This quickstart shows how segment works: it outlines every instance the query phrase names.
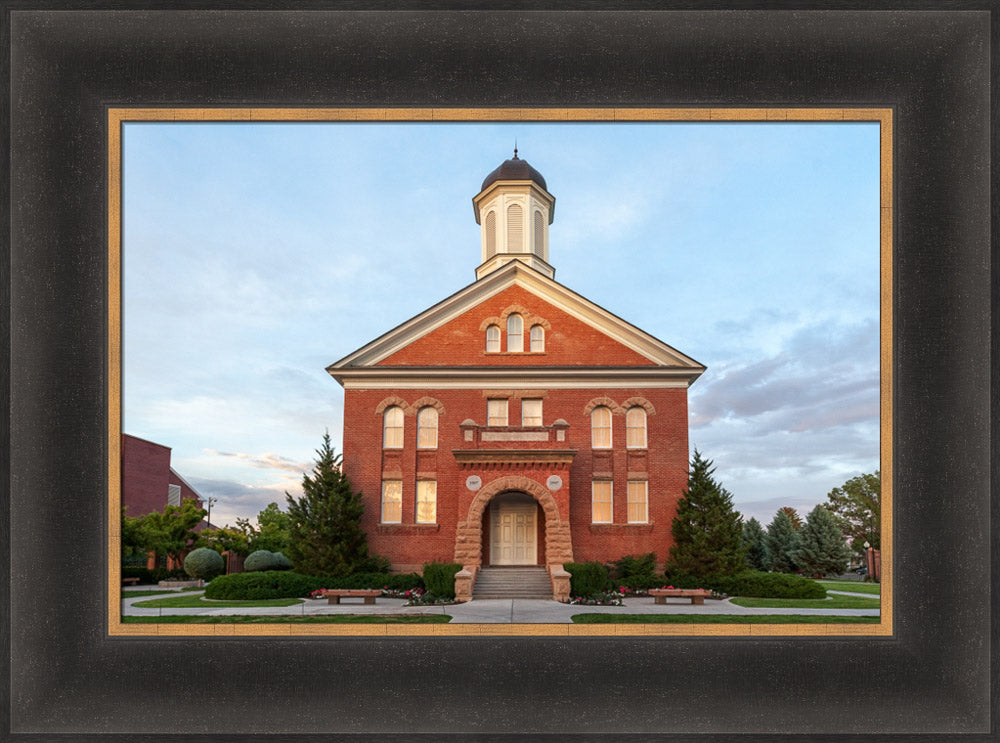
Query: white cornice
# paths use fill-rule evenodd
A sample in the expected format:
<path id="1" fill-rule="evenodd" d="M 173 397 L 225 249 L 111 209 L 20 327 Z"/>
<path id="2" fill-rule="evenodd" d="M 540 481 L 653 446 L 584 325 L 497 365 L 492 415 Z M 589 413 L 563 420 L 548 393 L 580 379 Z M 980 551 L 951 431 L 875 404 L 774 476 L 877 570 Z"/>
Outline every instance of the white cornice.
<path id="1" fill-rule="evenodd" d="M 657 368 L 676 367 L 693 380 L 704 371 L 704 366 L 562 285 L 517 260 L 513 260 L 329 366 L 326 371 L 339 380 L 346 371 L 360 367 L 371 370 L 374 365 L 489 298 L 515 284 L 523 287 L 543 300 L 564 311 L 653 362 Z M 499 370 L 490 369 L 491 374 Z"/>
<path id="2" fill-rule="evenodd" d="M 657 367 L 579 368 L 540 368 L 536 367 L 484 368 L 373 367 L 361 369 L 342 369 L 330 372 L 346 389 L 420 389 L 520 389 L 530 388 L 547 389 L 662 388 L 686 388 L 700 375 L 703 369 L 692 369 Z"/>

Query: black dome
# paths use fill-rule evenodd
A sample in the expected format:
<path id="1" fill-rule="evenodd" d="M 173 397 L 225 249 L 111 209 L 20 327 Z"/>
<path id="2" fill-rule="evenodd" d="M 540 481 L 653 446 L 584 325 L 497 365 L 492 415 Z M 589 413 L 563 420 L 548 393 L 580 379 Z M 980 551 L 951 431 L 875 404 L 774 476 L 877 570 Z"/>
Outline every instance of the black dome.
<path id="1" fill-rule="evenodd" d="M 506 160 L 486 177 L 481 186 L 481 192 L 487 188 L 493 183 L 500 180 L 531 180 L 547 191 L 546 182 L 540 173 L 526 161 L 518 158 L 516 148 L 513 158 Z"/>

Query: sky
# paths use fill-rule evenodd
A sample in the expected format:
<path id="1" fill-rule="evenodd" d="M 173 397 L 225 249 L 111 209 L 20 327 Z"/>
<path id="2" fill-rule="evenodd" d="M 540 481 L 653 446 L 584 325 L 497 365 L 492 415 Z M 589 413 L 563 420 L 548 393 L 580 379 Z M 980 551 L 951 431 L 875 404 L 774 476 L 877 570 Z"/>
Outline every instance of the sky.
<path id="1" fill-rule="evenodd" d="M 767 524 L 784 504 L 806 513 L 850 477 L 879 469 L 879 215 L 878 125 L 874 123 L 358 123 L 128 123 L 123 131 L 123 432 L 172 447 L 172 467 L 213 504 L 212 523 L 229 524 L 297 494 L 327 430 L 336 449 L 342 449 L 343 391 L 324 368 L 475 280 L 481 242 L 471 203 L 484 177 L 514 151 L 541 172 L 557 202 L 549 247 L 557 281 L 707 366 L 689 391 L 690 445 L 716 464 L 715 477 L 732 495 L 739 512 Z"/>

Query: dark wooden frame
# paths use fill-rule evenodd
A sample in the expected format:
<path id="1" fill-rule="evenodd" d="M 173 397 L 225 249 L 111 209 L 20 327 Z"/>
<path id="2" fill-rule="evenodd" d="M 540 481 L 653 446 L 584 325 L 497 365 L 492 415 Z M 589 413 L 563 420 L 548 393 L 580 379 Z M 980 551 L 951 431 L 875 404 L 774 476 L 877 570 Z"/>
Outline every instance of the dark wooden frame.
<path id="1" fill-rule="evenodd" d="M 996 740 L 996 702 L 989 697 L 997 666 L 990 570 L 998 567 L 996 477 L 988 442 L 998 432 L 989 401 L 998 328 L 991 326 L 991 169 L 990 45 L 998 28 L 989 3 L 905 5 L 935 12 L 818 12 L 825 4 L 789 4 L 781 11 L 646 10 L 596 14 L 586 2 L 545 12 L 358 12 L 341 3 L 333 13 L 259 14 L 252 3 L 216 3 L 232 13 L 210 13 L 179 3 L 166 12 L 72 10 L 101 4 L 4 4 L 11 54 L 2 57 L 12 90 L 2 112 L 10 135 L 10 294 L 7 321 L 11 332 L 9 499 L 0 499 L 10 562 L 10 606 L 3 605 L 4 645 L 10 656 L 3 730 L 13 739 L 107 740 L 110 732 L 138 740 L 288 740 L 372 740 L 371 735 L 493 741 L 547 732 L 546 740 L 635 740 L 849 738 Z M 259 106 L 890 106 L 895 112 L 894 404 L 895 538 L 895 635 L 887 638 L 177 638 L 109 638 L 106 633 L 106 519 L 106 109 L 124 105 Z"/>

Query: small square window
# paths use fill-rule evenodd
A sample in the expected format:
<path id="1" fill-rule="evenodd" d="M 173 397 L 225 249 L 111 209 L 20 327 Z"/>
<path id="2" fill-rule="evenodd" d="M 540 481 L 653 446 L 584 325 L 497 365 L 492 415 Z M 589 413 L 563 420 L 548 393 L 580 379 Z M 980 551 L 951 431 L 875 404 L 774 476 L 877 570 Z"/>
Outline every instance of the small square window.
<path id="1" fill-rule="evenodd" d="M 538 399 L 524 399 L 522 402 L 522 426 L 543 426 L 542 415 L 542 400 Z"/>
<path id="2" fill-rule="evenodd" d="M 487 422 L 487 426 L 508 426 L 508 399 L 493 399 L 488 401 Z"/>

